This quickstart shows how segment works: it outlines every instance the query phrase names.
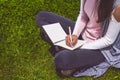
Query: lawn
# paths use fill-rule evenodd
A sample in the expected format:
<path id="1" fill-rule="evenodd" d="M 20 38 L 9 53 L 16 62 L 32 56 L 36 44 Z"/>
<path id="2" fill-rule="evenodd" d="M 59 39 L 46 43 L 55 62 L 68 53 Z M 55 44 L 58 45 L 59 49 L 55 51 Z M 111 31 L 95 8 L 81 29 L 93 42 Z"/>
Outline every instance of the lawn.
<path id="1" fill-rule="evenodd" d="M 79 7 L 80 1 L 78 0 L 0 0 L 0 80 L 120 80 L 120 72 L 118 69 L 110 68 L 104 75 L 99 78 L 95 79 L 92 77 L 69 78 L 65 78 L 63 79 L 56 75 L 55 70 L 53 59 L 53 58 L 48 50 L 50 46 L 50 45 L 41 38 L 40 30 L 37 25 L 36 22 L 36 17 L 39 11 L 48 11 L 53 12 L 57 14 L 61 15 L 75 21 L 79 12 Z"/>

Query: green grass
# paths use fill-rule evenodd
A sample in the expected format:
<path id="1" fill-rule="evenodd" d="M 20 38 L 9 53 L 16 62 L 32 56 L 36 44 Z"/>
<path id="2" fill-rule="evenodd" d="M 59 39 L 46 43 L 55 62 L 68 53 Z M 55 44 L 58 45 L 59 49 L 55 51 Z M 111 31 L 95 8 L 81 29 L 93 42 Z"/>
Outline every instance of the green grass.
<path id="1" fill-rule="evenodd" d="M 99 78 L 95 79 L 92 77 L 69 78 L 62 79 L 56 75 L 55 70 L 53 59 L 53 58 L 48 50 L 48 49 L 50 46 L 47 42 L 43 41 L 40 36 L 40 30 L 37 25 L 36 22 L 36 17 L 38 12 L 41 11 L 48 11 L 53 12 L 55 13 L 71 19 L 75 21 L 79 12 L 79 4 L 80 4 L 79 0 L 53 0 L 0 0 L 0 80 L 119 80 L 120 78 L 120 73 L 118 69 L 116 69 L 110 68 L 104 75 Z"/>

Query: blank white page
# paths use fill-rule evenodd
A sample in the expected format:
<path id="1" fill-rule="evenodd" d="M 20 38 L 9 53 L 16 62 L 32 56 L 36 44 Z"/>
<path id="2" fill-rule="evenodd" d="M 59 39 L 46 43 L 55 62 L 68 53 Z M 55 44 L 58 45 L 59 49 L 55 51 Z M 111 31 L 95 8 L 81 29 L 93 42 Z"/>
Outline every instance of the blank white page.
<path id="1" fill-rule="evenodd" d="M 43 27 L 46 32 L 50 38 L 53 43 L 60 41 L 65 39 L 65 35 L 66 37 L 67 35 L 60 24 L 61 23 L 54 23 L 52 24 L 44 25 Z"/>
<path id="2" fill-rule="evenodd" d="M 65 40 L 58 43 L 54 44 L 56 45 L 67 49 L 72 50 L 76 49 L 82 46 L 86 41 L 82 40 L 78 40 L 77 44 L 73 47 L 71 47 L 67 46 L 65 41 Z"/>

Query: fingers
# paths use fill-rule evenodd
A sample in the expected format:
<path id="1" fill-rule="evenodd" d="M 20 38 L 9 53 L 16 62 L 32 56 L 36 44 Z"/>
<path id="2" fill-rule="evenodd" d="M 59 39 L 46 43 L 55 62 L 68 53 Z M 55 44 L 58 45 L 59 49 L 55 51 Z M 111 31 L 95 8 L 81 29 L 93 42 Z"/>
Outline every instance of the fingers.
<path id="1" fill-rule="evenodd" d="M 77 41 L 78 41 L 78 37 L 75 35 L 73 35 L 72 38 L 72 45 L 76 45 Z"/>
<path id="2" fill-rule="evenodd" d="M 70 47 L 71 47 L 71 43 L 69 35 L 68 36 L 67 35 L 65 39 L 66 41 L 66 45 Z"/>
<path id="3" fill-rule="evenodd" d="M 66 45 L 70 47 L 72 47 L 76 45 L 78 39 L 76 35 L 72 35 L 72 43 L 69 35 L 67 35 L 65 39 L 66 41 Z"/>

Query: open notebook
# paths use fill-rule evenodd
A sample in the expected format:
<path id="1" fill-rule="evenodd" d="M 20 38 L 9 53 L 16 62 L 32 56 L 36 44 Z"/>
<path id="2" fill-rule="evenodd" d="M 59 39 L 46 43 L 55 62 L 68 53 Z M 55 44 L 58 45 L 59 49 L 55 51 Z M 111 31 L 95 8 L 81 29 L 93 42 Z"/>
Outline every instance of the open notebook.
<path id="1" fill-rule="evenodd" d="M 65 42 L 65 38 L 67 35 L 60 24 L 61 23 L 52 23 L 54 24 L 50 24 L 42 26 L 43 28 L 46 32 L 49 37 L 53 43 L 53 44 L 67 49 L 72 50 L 73 50 L 81 46 L 86 42 L 82 40 L 78 40 L 77 44 L 73 47 L 71 47 L 67 46 Z"/>

